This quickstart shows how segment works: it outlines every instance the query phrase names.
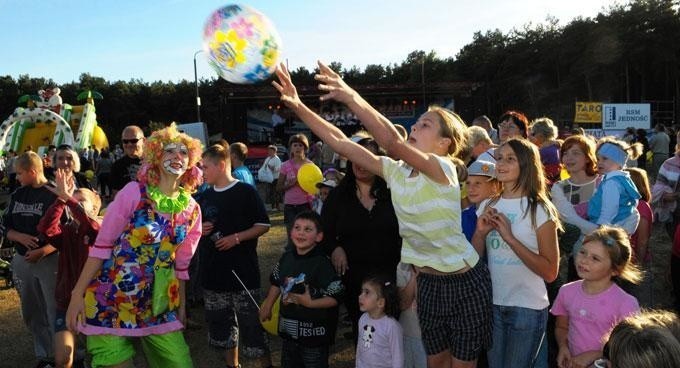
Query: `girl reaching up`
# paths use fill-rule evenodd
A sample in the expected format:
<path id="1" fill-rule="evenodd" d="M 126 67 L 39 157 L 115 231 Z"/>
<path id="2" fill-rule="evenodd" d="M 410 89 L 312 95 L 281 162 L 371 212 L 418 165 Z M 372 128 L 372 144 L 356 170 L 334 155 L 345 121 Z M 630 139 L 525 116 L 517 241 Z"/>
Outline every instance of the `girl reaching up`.
<path id="1" fill-rule="evenodd" d="M 320 82 L 319 89 L 327 92 L 320 100 L 333 99 L 346 105 L 355 114 L 381 147 L 392 157 L 400 157 L 400 161 L 376 155 L 347 138 L 337 127 L 326 121 L 302 103 L 286 67 L 282 64 L 277 71 L 279 81 L 272 83 L 281 95 L 281 100 L 307 124 L 309 128 L 336 152 L 369 171 L 384 178 L 389 186 L 403 241 L 401 256 L 402 262 L 413 264 L 418 270 L 418 313 L 429 367 L 474 367 L 479 354 L 489 346 L 491 331 L 491 286 L 488 270 L 462 232 L 461 223 L 460 186 L 453 158 L 465 144 L 465 125 L 455 113 L 439 107 L 430 108 L 414 125 L 407 141 L 402 138 L 389 120 L 372 107 L 337 74 L 319 61 L 320 74 L 314 76 Z"/>

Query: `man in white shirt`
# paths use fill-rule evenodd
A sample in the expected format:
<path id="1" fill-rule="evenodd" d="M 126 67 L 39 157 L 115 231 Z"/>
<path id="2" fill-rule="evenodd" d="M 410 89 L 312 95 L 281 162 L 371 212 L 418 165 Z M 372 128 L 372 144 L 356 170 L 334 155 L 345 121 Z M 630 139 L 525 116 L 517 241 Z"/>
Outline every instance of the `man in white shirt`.
<path id="1" fill-rule="evenodd" d="M 655 132 L 649 140 L 649 146 L 650 150 L 653 154 L 653 164 L 651 172 L 655 175 L 659 170 L 664 161 L 669 158 L 669 153 L 670 137 L 666 134 L 664 125 L 660 123 L 655 126 Z"/>

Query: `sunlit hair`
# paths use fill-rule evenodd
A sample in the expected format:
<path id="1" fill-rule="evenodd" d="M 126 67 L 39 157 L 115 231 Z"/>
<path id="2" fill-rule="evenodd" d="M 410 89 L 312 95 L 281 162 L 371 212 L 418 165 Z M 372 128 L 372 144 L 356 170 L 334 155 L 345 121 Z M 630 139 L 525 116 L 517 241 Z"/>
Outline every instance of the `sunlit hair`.
<path id="1" fill-rule="evenodd" d="M 233 154 L 242 162 L 246 160 L 248 153 L 248 148 L 244 143 L 240 142 L 235 142 L 230 145 L 229 148 L 230 153 Z"/>
<path id="2" fill-rule="evenodd" d="M 23 153 L 16 157 L 14 164 L 15 169 L 28 170 L 32 169 L 36 171 L 38 180 L 40 182 L 46 182 L 43 169 L 43 164 L 42 160 L 38 154 L 32 151 L 28 151 Z"/>
<path id="3" fill-rule="evenodd" d="M 80 193 L 86 200 L 90 202 L 92 208 L 86 208 L 87 214 L 91 217 L 95 217 L 98 215 L 101 208 L 101 199 L 98 194 L 91 190 L 86 188 L 80 188 L 76 189 L 74 193 Z"/>
<path id="4" fill-rule="evenodd" d="M 642 144 L 638 142 L 629 145 L 624 141 L 619 140 L 613 137 L 602 137 L 598 142 L 597 147 L 597 151 L 604 143 L 610 143 L 619 146 L 623 151 L 627 153 L 629 158 L 634 160 L 641 156 L 644 148 Z"/>
<path id="5" fill-rule="evenodd" d="M 635 167 L 623 169 L 630 174 L 632 180 L 641 196 L 641 199 L 649 203 L 651 202 L 652 196 L 650 188 L 649 180 L 646 171 L 642 169 Z"/>
<path id="6" fill-rule="evenodd" d="M 630 316 L 619 322 L 612 330 L 607 343 L 610 363 L 616 368 L 675 368 L 680 360 L 680 340 L 665 323 L 659 323 L 658 318 L 648 316 L 645 311 L 637 315 Z"/>
<path id="7" fill-rule="evenodd" d="M 551 118 L 545 117 L 540 117 L 532 121 L 530 129 L 534 135 L 539 134 L 543 136 L 547 140 L 554 140 L 557 136 L 558 130 Z"/>
<path id="8" fill-rule="evenodd" d="M 474 126 L 467 127 L 468 139 L 467 145 L 470 149 L 474 147 L 481 142 L 486 142 L 484 143 L 492 144 L 493 142 L 489 136 L 487 131 L 483 128 L 479 126 L 473 125 Z"/>
<path id="9" fill-rule="evenodd" d="M 513 111 L 511 110 L 506 112 L 500 117 L 499 122 L 501 123 L 504 121 L 509 120 L 515 124 L 519 129 L 522 137 L 527 138 L 528 136 L 528 128 L 529 124 L 528 119 L 524 114 L 518 111 Z"/>
<path id="10" fill-rule="evenodd" d="M 439 131 L 440 137 L 448 138 L 452 141 L 447 150 L 449 158 L 455 165 L 459 182 L 466 180 L 467 176 L 467 169 L 462 159 L 461 154 L 467 143 L 468 137 L 467 126 L 459 115 L 452 111 L 442 107 L 433 105 L 428 108 L 428 112 L 432 112 L 438 115 L 438 122 L 440 127 Z"/>
<path id="11" fill-rule="evenodd" d="M 224 140 L 212 145 L 205 150 L 202 155 L 203 160 L 210 160 L 214 163 L 225 162 L 226 166 L 228 169 L 231 167 L 230 158 L 229 145 L 227 141 Z"/>
<path id="12" fill-rule="evenodd" d="M 408 138 L 408 132 L 404 126 L 399 124 L 394 124 L 395 129 L 397 130 L 401 137 L 405 140 Z"/>
<path id="13" fill-rule="evenodd" d="M 584 135 L 572 135 L 564 140 L 560 148 L 560 157 L 564 157 L 565 153 L 573 146 L 577 145 L 584 154 L 586 159 L 585 167 L 585 171 L 588 176 L 595 176 L 597 173 L 597 162 L 595 154 L 595 144 L 593 140 Z"/>
<path id="14" fill-rule="evenodd" d="M 640 282 L 642 278 L 642 274 L 638 268 L 631 262 L 632 250 L 629 237 L 624 230 L 618 227 L 604 225 L 588 234 L 584 238 L 583 243 L 592 242 L 601 242 L 607 250 L 611 260 L 612 267 L 617 273 L 619 278 L 630 282 L 636 284 Z"/>
<path id="15" fill-rule="evenodd" d="M 305 148 L 305 150 L 309 150 L 309 141 L 306 135 L 305 135 L 301 133 L 297 133 L 299 134 L 292 135 L 289 139 L 288 144 L 288 148 L 290 148 L 291 147 L 293 143 L 298 143 L 302 144 Z"/>
<path id="16" fill-rule="evenodd" d="M 503 146 L 507 146 L 511 148 L 517 159 L 520 174 L 512 190 L 519 190 L 527 199 L 529 207 L 524 210 L 524 218 L 529 212 L 532 225 L 536 229 L 536 214 L 538 206 L 542 205 L 550 218 L 555 224 L 558 230 L 562 230 L 559 214 L 548 196 L 544 170 L 540 160 L 540 155 L 536 146 L 532 143 L 525 139 L 511 138 L 495 150 L 497 154 Z M 492 201 L 494 203 L 500 199 L 500 193 Z"/>
<path id="17" fill-rule="evenodd" d="M 395 281 L 382 274 L 369 276 L 363 280 L 362 284 L 368 284 L 375 288 L 377 292 L 377 298 L 384 298 L 384 313 L 388 316 L 398 320 L 400 312 L 398 290 Z"/>
<path id="18" fill-rule="evenodd" d="M 195 166 L 201 158 L 202 148 L 201 141 L 178 131 L 174 122 L 171 125 L 165 128 L 154 131 L 149 138 L 145 140 L 142 158 L 142 167 L 139 171 L 137 177 L 140 182 L 149 184 L 155 186 L 159 184 L 162 167 L 162 159 L 164 152 L 164 147 L 169 143 L 183 144 L 187 147 L 188 153 L 188 169 L 179 179 L 180 185 L 189 192 L 193 192 L 197 186 L 201 184 L 202 180 L 202 172 Z"/>
<path id="19" fill-rule="evenodd" d="M 658 309 L 644 309 L 638 314 L 628 318 L 633 320 L 642 326 L 659 326 L 667 328 L 674 336 L 674 337 L 680 341 L 680 317 L 675 313 L 670 311 Z"/>
<path id="20" fill-rule="evenodd" d="M 81 164 L 79 154 L 69 146 L 65 145 L 60 145 L 62 146 L 57 147 L 52 156 L 51 159 L 54 167 L 56 167 L 57 159 L 57 155 L 59 152 L 70 153 L 72 157 L 73 166 L 72 169 L 73 172 L 79 172 L 81 168 Z"/>
<path id="21" fill-rule="evenodd" d="M 464 146 L 466 144 L 467 136 L 467 126 L 461 118 L 457 114 L 452 111 L 439 106 L 430 106 L 427 112 L 433 112 L 437 114 L 439 118 L 438 122 L 440 127 L 439 131 L 440 137 L 448 138 L 452 141 L 447 150 L 448 154 L 453 157 L 456 157 L 459 152 Z"/>

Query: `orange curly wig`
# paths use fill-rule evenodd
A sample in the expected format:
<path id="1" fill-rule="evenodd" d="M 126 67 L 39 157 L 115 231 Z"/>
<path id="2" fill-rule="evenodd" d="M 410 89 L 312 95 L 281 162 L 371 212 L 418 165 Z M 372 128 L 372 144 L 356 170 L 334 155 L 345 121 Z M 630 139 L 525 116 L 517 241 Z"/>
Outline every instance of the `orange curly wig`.
<path id="1" fill-rule="evenodd" d="M 144 146 L 144 152 L 142 156 L 142 166 L 137 175 L 137 179 L 143 183 L 155 186 L 159 184 L 162 157 L 164 150 L 164 146 L 170 143 L 184 144 L 188 148 L 189 155 L 188 170 L 179 178 L 180 184 L 184 189 L 190 192 L 194 192 L 197 186 L 201 184 L 203 179 L 201 170 L 196 165 L 201 158 L 202 152 L 202 143 L 198 140 L 178 131 L 174 121 L 170 126 L 153 132 L 150 137 L 146 139 Z"/>

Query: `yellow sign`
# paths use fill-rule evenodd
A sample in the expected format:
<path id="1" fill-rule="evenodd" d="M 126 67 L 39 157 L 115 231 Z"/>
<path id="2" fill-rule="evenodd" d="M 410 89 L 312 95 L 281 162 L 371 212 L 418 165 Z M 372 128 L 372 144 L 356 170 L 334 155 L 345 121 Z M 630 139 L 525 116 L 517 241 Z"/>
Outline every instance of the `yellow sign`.
<path id="1" fill-rule="evenodd" d="M 602 102 L 575 102 L 575 115 L 574 122 L 579 123 L 602 123 Z"/>

